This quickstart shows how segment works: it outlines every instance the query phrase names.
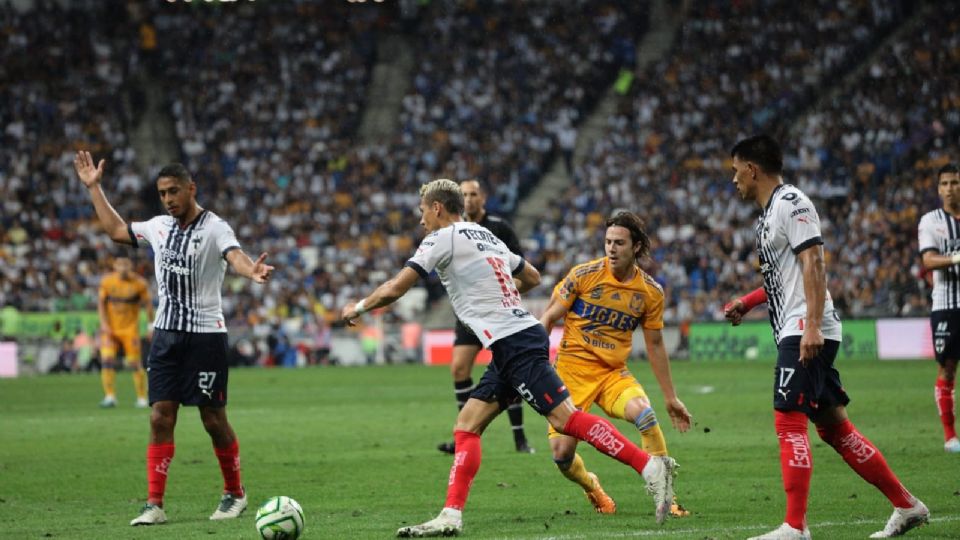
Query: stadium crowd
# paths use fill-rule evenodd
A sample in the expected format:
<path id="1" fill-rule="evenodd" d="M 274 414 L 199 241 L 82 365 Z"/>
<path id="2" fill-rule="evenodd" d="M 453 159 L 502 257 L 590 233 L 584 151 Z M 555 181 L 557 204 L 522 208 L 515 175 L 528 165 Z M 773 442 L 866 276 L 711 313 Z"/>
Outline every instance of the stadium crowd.
<path id="1" fill-rule="evenodd" d="M 722 304 L 760 284 L 753 249 L 755 208 L 737 201 L 727 157 L 732 139 L 761 131 L 783 134 L 787 143 L 785 181 L 794 183 L 819 200 L 825 226 L 831 291 L 844 316 L 861 317 L 917 314 L 927 308 L 919 267 L 905 273 L 902 261 L 916 261 L 916 226 L 920 213 L 937 206 L 932 165 L 946 160 L 945 141 L 957 141 L 955 96 L 948 74 L 957 63 L 955 40 L 945 38 L 957 26 L 956 9 L 938 6 L 921 15 L 920 32 L 898 36 L 880 52 L 877 62 L 825 107 L 819 104 L 812 114 L 802 115 L 821 97 L 818 93 L 863 59 L 903 16 L 904 4 L 818 2 L 815 11 L 816 31 L 806 25 L 812 5 L 775 1 L 751 3 L 696 3 L 690 11 L 669 55 L 642 73 L 607 125 L 607 132 L 578 167 L 575 184 L 552 205 L 552 216 L 542 221 L 530 243 L 547 276 L 561 275 L 565 268 L 600 253 L 583 253 L 577 246 L 601 246 L 603 218 L 612 207 L 640 208 L 655 236 L 653 254 L 645 265 L 666 287 L 671 300 L 666 317 L 675 321 L 722 319 Z M 788 131 L 798 113 L 806 126 Z M 914 102 L 904 97 L 917 95 L 929 97 Z M 863 136 L 878 139 L 861 145 Z M 907 50 L 919 58 L 902 58 Z M 940 157 L 928 160 L 931 149 Z"/>
<path id="2" fill-rule="evenodd" d="M 647 29 L 648 2 L 498 2 L 494 11 L 483 2 L 426 4 L 411 25 L 398 26 L 388 10 L 356 10 L 346 2 L 328 10 L 307 2 L 250 4 L 234 11 L 167 6 L 144 12 L 107 6 L 75 11 L 48 5 L 26 13 L 0 6 L 0 53 L 4 83 L 0 87 L 0 188 L 5 194 L 0 229 L 0 303 L 23 310 L 92 309 L 100 276 L 114 250 L 90 219 L 93 211 L 70 170 L 71 153 L 80 145 L 109 160 L 107 189 L 124 217 L 137 220 L 160 212 L 149 176 L 136 168 L 129 138 L 141 105 L 135 73 L 145 68 L 160 75 L 183 161 L 198 181 L 200 203 L 229 219 L 249 252 L 269 251 L 279 270 L 272 285 L 259 291 L 228 275 L 224 309 L 231 328 L 268 324 L 276 318 L 334 314 L 345 300 L 397 271 L 419 240 L 416 188 L 433 177 L 483 177 L 492 188 L 490 211 L 509 214 L 556 157 L 561 133 L 578 124 L 622 69 L 635 66 L 635 43 Z M 908 14 L 909 2 L 693 2 L 669 54 L 637 75 L 601 139 L 574 171 L 575 184 L 558 197 L 524 246 L 547 278 L 563 275 L 572 264 L 600 255 L 603 219 L 616 207 L 643 213 L 655 240 L 648 268 L 669 290 L 667 321 L 718 319 L 725 300 L 758 284 L 752 257 L 754 208 L 736 201 L 725 156 L 735 138 L 761 130 L 787 135 L 787 179 L 823 200 L 832 293 L 846 316 L 909 314 L 926 309 L 918 267 L 907 273 L 888 261 L 914 260 L 917 213 L 936 205 L 931 169 L 951 154 L 956 162 L 958 86 L 950 75 L 957 64 L 957 9 L 946 4 L 928 7 L 918 31 L 898 36 L 839 96 L 818 103 L 822 91 L 859 63 Z M 380 32 L 406 31 L 417 53 L 396 136 L 363 144 L 357 138 Z M 150 275 L 148 259 L 140 253 L 139 270 Z"/>

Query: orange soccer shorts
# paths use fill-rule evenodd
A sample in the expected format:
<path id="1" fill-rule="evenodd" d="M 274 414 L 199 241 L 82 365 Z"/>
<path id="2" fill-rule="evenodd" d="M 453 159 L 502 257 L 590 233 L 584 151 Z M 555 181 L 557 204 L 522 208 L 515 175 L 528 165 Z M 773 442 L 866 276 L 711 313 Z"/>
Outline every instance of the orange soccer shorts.
<path id="1" fill-rule="evenodd" d="M 118 352 L 118 348 L 122 348 L 126 365 L 138 365 L 141 361 L 141 340 L 138 332 L 135 329 L 131 331 L 116 331 L 110 334 L 106 334 L 102 335 L 100 353 L 103 360 L 116 359 Z"/>
<path id="2" fill-rule="evenodd" d="M 589 361 L 567 356 L 559 356 L 555 368 L 567 387 L 575 406 L 582 411 L 589 411 L 592 405 L 597 404 L 608 416 L 624 420 L 626 403 L 635 398 L 648 398 L 642 386 L 626 367 L 613 368 L 600 360 Z M 560 435 L 552 426 L 548 426 L 548 436 L 552 438 Z"/>

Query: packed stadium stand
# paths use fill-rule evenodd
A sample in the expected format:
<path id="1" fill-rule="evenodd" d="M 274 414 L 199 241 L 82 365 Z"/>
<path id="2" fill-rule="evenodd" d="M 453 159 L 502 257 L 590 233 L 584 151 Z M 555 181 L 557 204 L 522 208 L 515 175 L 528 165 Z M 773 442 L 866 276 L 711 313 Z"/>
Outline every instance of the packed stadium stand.
<path id="1" fill-rule="evenodd" d="M 160 212 L 152 180 L 159 163 L 147 163 L 130 139 L 144 117 L 147 84 L 162 88 L 164 120 L 170 123 L 177 155 L 199 182 L 199 202 L 229 220 L 248 252 L 268 251 L 279 272 L 270 287 L 258 289 L 228 275 L 224 305 L 231 329 L 238 335 L 292 316 L 335 322 L 341 305 L 397 271 L 419 240 L 417 186 L 433 177 L 482 178 L 491 187 L 490 210 L 510 217 L 556 159 L 561 131 L 580 125 L 623 71 L 636 69 L 636 45 L 651 25 L 649 1 L 422 2 L 401 15 L 398 4 L 289 2 L 215 6 L 38 3 L 28 11 L 0 6 L 0 192 L 0 304 L 28 312 L 94 308 L 98 282 L 112 255 L 129 252 L 113 246 L 95 223 L 87 195 L 70 168 L 74 151 L 81 146 L 108 160 L 105 189 L 124 218 L 141 220 Z M 831 292 L 846 317 L 924 313 L 927 301 L 915 250 L 917 218 L 937 203 L 932 171 L 947 160 L 956 162 L 960 124 L 958 9 L 952 3 L 754 1 L 668 2 L 683 15 L 674 44 L 661 59 L 636 72 L 600 137 L 573 167 L 569 183 L 523 241 L 529 257 L 548 278 L 538 295 L 574 264 L 601 255 L 604 218 L 618 207 L 640 212 L 656 241 L 647 268 L 668 290 L 667 321 L 718 320 L 725 300 L 759 285 L 753 254 L 753 208 L 736 199 L 726 156 L 738 137 L 764 131 L 781 137 L 788 153 L 785 177 L 823 202 Z M 373 142 L 357 137 L 377 57 L 377 43 L 388 31 L 404 34 L 415 60 L 397 116 L 398 131 Z M 137 267 L 149 276 L 151 260 L 140 252 Z"/>

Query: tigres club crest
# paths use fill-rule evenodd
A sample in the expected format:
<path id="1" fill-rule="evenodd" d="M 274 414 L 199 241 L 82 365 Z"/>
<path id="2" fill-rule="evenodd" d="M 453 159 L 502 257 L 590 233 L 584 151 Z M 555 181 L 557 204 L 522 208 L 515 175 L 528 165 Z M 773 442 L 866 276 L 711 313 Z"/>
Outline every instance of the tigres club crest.
<path id="1" fill-rule="evenodd" d="M 644 305 L 644 301 L 643 296 L 639 293 L 634 293 L 630 301 L 629 307 L 631 311 L 633 311 L 635 315 L 640 315 L 643 311 Z"/>
<path id="2" fill-rule="evenodd" d="M 602 285 L 598 285 L 598 286 L 591 290 L 590 293 L 590 298 L 596 300 L 601 298 L 603 293 L 603 287 Z"/>

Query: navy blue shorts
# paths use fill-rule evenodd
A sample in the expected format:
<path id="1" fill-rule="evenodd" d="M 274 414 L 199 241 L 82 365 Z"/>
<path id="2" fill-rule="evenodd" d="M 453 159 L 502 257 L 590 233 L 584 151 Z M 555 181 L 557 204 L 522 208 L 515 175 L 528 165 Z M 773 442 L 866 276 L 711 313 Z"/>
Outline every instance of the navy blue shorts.
<path id="1" fill-rule="evenodd" d="M 941 310 L 931 312 L 931 328 L 936 361 L 942 366 L 949 360 L 960 360 L 960 310 Z"/>
<path id="2" fill-rule="evenodd" d="M 847 405 L 850 400 L 843 388 L 839 373 L 833 365 L 841 342 L 826 339 L 817 358 L 809 362 L 806 368 L 800 362 L 800 336 L 788 336 L 779 342 L 777 363 L 774 376 L 774 406 L 776 410 L 804 412 L 811 420 L 823 409 L 839 405 Z"/>
<path id="3" fill-rule="evenodd" d="M 549 362 L 549 339 L 542 325 L 537 324 L 510 336 L 501 339 L 491 344 L 492 360 L 470 397 L 487 402 L 498 402 L 503 409 L 522 398 L 526 401 L 540 414 L 545 416 L 570 396 L 565 385 Z"/>
<path id="4" fill-rule="evenodd" d="M 455 337 L 454 346 L 471 345 L 482 348 L 482 343 L 470 329 L 457 318 L 455 329 Z"/>
<path id="5" fill-rule="evenodd" d="M 216 407 L 224 407 L 227 401 L 228 369 L 228 342 L 226 333 L 196 333 L 161 330 L 155 330 L 147 362 L 150 405 L 158 401 L 174 401 L 186 405 L 198 405 Z"/>

